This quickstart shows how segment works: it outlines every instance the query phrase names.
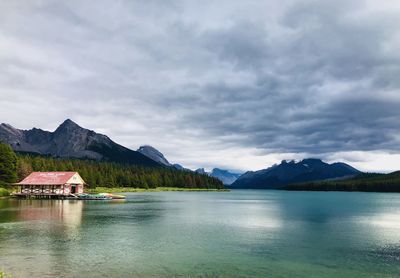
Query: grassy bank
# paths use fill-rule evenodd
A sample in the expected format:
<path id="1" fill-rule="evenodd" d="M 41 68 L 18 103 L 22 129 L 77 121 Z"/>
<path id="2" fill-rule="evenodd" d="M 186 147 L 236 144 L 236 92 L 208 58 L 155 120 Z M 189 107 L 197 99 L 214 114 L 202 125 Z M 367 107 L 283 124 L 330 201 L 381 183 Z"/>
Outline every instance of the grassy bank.
<path id="1" fill-rule="evenodd" d="M 4 188 L 1 188 L 0 186 L 0 197 L 5 197 L 10 196 L 11 192 L 11 191 Z"/>
<path id="2" fill-rule="evenodd" d="M 105 192 L 109 193 L 128 192 L 153 192 L 174 191 L 186 191 L 197 192 L 206 191 L 221 192 L 225 192 L 230 190 L 224 189 L 216 189 L 194 188 L 189 188 L 167 187 L 159 187 L 146 189 L 142 188 L 122 187 L 114 187 L 110 188 L 106 187 L 97 187 L 95 188 L 87 188 L 84 190 L 88 193 L 101 193 Z"/>
<path id="3" fill-rule="evenodd" d="M 0 271 L 0 278 L 11 278 L 11 276 L 2 271 Z"/>

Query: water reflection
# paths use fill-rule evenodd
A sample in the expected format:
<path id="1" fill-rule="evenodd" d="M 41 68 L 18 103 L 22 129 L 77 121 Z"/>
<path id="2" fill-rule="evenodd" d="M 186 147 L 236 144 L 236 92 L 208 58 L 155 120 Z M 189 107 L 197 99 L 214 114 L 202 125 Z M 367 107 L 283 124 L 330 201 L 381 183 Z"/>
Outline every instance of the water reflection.
<path id="1" fill-rule="evenodd" d="M 17 214 L 17 221 L 42 221 L 59 222 L 65 225 L 69 229 L 75 229 L 79 227 L 81 223 L 83 206 L 84 203 L 81 201 L 67 200 L 18 200 L 20 209 Z"/>
<path id="2" fill-rule="evenodd" d="M 0 219 L 0 253 L 8 255 L 1 258 L 1 266 L 11 273 L 16 277 L 32 276 L 36 277 L 38 272 L 44 274 L 50 271 L 54 274 L 60 271 L 59 273 L 67 271 L 64 267 L 65 263 L 74 247 L 71 243 L 79 240 L 81 235 L 80 230 L 84 206 L 84 202 L 68 200 L 26 200 L 11 199 L 7 200 L 1 200 Z M 21 269 L 14 263 L 19 262 L 24 264 L 25 268 Z"/>
<path id="3" fill-rule="evenodd" d="M 29 236 L 40 235 L 46 236 L 53 235 L 58 239 L 68 239 L 75 236 L 78 232 L 82 219 L 82 214 L 84 203 L 80 201 L 62 200 L 25 200 L 11 199 L 9 200 L 2 200 L 0 214 L 0 228 L 5 232 L 15 226 L 21 227 L 24 229 L 15 229 L 14 233 L 19 236 L 24 236 L 28 233 Z"/>
<path id="4" fill-rule="evenodd" d="M 85 203 L 83 219 L 83 225 L 92 225 L 93 223 L 106 226 L 103 228 L 113 228 L 113 225 L 124 224 L 137 224 L 159 220 L 165 213 L 165 202 L 155 195 L 155 196 L 140 194 L 126 193 L 127 198 L 126 200 L 100 201 L 86 201 Z"/>

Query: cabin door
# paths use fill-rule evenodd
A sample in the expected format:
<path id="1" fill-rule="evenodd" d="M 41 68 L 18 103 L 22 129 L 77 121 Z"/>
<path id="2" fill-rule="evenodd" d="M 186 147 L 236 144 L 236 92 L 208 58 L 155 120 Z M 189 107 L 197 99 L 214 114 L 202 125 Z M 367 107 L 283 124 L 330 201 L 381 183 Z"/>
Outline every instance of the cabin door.
<path id="1" fill-rule="evenodd" d="M 76 185 L 71 185 L 71 193 L 74 194 L 76 193 Z"/>

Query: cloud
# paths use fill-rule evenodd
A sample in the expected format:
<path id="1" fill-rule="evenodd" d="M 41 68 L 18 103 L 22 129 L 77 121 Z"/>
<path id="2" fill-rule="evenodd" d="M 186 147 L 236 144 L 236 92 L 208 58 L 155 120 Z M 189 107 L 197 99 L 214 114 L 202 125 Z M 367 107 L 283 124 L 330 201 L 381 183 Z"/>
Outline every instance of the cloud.
<path id="1" fill-rule="evenodd" d="M 400 153 L 400 80 L 400 27 L 400 5 L 370 1 L 281 1 L 278 5 L 272 1 L 243 2 L 239 1 L 188 1 L 98 1 L 95 6 L 91 1 L 24 1 L 1 2 L 0 7 L 0 95 L 2 121 L 24 128 L 35 126 L 53 129 L 65 118 L 72 118 L 82 125 L 109 134 L 114 140 L 133 148 L 150 143 L 166 154 L 170 161 L 185 163 L 190 167 L 215 166 L 237 169 L 258 169 L 283 158 L 299 158 L 303 156 L 317 156 L 329 159 L 346 159 L 350 153 L 378 153 L 377 160 Z M 393 169 L 393 159 L 387 164 L 381 169 Z M 361 167 L 368 168 L 368 162 L 363 162 Z"/>

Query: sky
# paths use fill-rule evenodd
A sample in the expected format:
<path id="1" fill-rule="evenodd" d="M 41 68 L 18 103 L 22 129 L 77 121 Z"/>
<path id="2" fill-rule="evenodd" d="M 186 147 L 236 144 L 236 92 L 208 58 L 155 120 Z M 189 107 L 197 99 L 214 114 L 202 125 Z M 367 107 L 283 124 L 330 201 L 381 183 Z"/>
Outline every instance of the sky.
<path id="1" fill-rule="evenodd" d="M 107 135 L 116 142 L 133 149 L 148 144 L 162 151 L 169 161 L 193 169 L 218 167 L 240 172 L 265 168 L 284 159 L 321 158 L 328 162 L 341 161 L 349 163 L 361 170 L 386 172 L 400 169 L 400 1 L 335 0 L 225 1 L 171 1 L 167 0 L 125 1 L 48 0 L 12 1 L 0 0 L 0 121 L 22 129 L 38 128 L 53 130 L 68 117 L 82 126 Z"/>

